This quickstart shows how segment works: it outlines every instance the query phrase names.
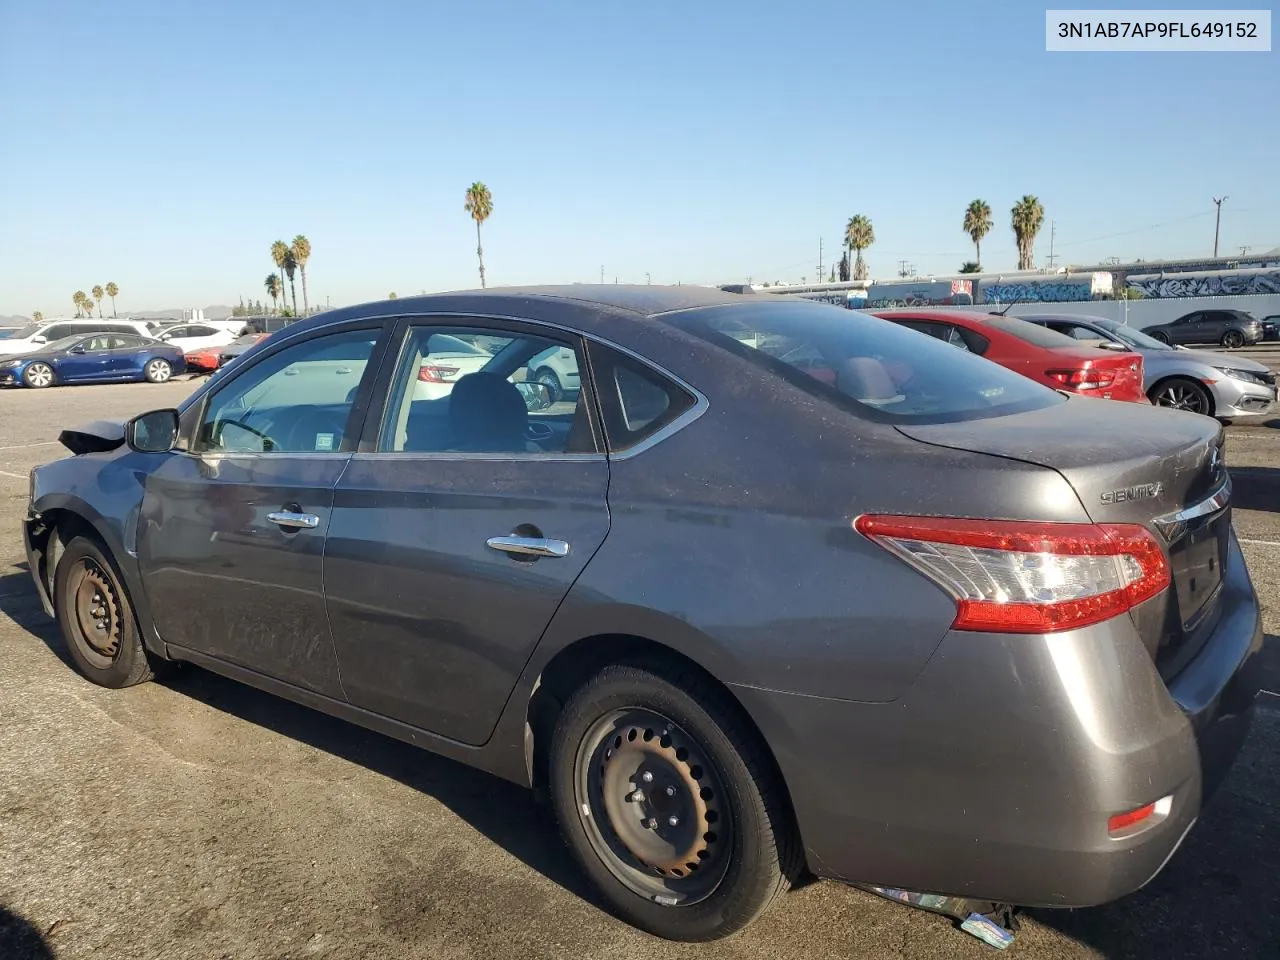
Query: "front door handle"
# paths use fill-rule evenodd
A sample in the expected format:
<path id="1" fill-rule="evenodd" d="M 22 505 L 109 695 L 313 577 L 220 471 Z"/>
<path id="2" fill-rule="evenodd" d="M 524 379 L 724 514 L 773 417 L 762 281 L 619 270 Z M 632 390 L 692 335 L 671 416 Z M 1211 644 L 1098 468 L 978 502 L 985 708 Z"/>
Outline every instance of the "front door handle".
<path id="1" fill-rule="evenodd" d="M 488 547 L 510 554 L 532 557 L 564 558 L 570 553 L 570 544 L 564 541 L 555 539 L 513 536 L 490 537 L 486 542 Z"/>
<path id="2" fill-rule="evenodd" d="M 314 529 L 318 527 L 320 520 L 318 516 L 304 513 L 288 511 L 271 512 L 267 516 L 268 520 L 282 528 L 289 529 Z"/>

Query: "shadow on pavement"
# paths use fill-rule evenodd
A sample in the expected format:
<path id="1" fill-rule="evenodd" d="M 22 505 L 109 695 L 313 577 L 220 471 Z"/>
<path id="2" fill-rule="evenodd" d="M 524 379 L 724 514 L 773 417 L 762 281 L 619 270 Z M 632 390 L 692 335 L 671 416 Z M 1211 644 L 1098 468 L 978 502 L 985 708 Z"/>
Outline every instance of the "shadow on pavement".
<path id="1" fill-rule="evenodd" d="M 1280 512 L 1280 468 L 1268 467 L 1230 467 L 1229 472 L 1232 483 L 1232 506 L 1237 509 Z"/>
<path id="2" fill-rule="evenodd" d="M 0 905 L 0 956 L 8 960 L 53 960 L 54 954 L 42 932 L 27 920 Z"/>

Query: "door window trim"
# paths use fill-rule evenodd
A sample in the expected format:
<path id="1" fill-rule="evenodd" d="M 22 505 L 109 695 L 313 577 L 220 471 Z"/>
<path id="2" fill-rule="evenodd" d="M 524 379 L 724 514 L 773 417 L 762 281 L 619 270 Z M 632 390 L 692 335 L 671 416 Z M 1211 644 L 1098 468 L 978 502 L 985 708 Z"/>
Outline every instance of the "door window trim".
<path id="1" fill-rule="evenodd" d="M 350 321 L 326 326 L 269 345 L 229 376 L 215 384 L 210 384 L 180 409 L 180 427 L 176 452 L 199 459 L 250 458 L 269 457 L 275 460 L 302 456 L 309 460 L 349 458 L 355 450 L 353 438 L 362 436 L 369 409 L 369 399 L 381 377 L 381 369 L 386 357 L 388 341 L 388 324 L 385 317 L 354 319 Z M 212 399 L 260 363 L 281 352 L 322 337 L 355 332 L 366 330 L 373 334 L 374 344 L 350 411 L 339 450 L 306 452 L 290 451 L 275 452 L 196 450 L 194 446 L 208 406 Z"/>
<path id="2" fill-rule="evenodd" d="M 596 462 L 608 459 L 585 335 L 581 332 L 564 326 L 523 318 L 459 313 L 451 311 L 397 315 L 390 335 L 384 363 L 389 369 L 389 374 L 379 376 L 354 455 L 361 460 L 507 461 L 512 462 Z M 553 339 L 567 340 L 579 359 L 580 403 L 586 407 L 595 452 L 544 452 L 386 451 L 378 449 L 394 386 L 392 382 L 397 373 L 403 351 L 413 328 L 426 326 L 481 329 L 530 336 L 547 336 L 538 330 L 552 331 Z"/>

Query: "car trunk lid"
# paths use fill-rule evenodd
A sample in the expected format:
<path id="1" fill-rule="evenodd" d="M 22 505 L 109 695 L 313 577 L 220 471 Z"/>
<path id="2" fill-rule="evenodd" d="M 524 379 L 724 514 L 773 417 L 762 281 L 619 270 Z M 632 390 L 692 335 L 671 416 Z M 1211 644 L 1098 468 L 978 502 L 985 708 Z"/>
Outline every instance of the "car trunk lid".
<path id="1" fill-rule="evenodd" d="M 1134 402 L 1146 402 L 1143 386 L 1143 361 L 1140 353 L 1127 351 L 1122 352 L 1095 348 L 1065 347 L 1049 349 L 1054 358 L 1046 371 L 1051 379 L 1063 388 L 1089 396 Z"/>
<path id="2" fill-rule="evenodd" d="M 1130 612 L 1163 677 L 1171 677 L 1197 652 L 1217 621 L 1222 567 L 1226 560 L 1230 527 L 1229 486 L 1222 460 L 1223 430 L 1216 421 L 1195 414 L 1075 397 L 1049 408 L 1009 416 L 953 423 L 904 425 L 896 429 L 912 439 L 934 445 L 999 456 L 1054 469 L 1069 482 L 1094 523 L 1141 523 L 1157 535 L 1169 556 L 1173 588 Z"/>

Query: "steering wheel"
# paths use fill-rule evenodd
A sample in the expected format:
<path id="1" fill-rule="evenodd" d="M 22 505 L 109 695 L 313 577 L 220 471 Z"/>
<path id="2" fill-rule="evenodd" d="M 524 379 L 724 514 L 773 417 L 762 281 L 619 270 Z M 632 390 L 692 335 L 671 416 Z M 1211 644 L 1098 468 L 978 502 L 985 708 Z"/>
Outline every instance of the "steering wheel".
<path id="1" fill-rule="evenodd" d="M 215 438 L 220 448 L 226 450 L 222 443 L 226 428 L 231 425 L 261 440 L 262 444 L 262 452 L 270 451 L 276 448 L 276 442 L 265 433 L 241 421 L 234 420 L 217 421 L 217 427 Z M 253 451 L 229 451 L 233 452 L 255 452 Z"/>

